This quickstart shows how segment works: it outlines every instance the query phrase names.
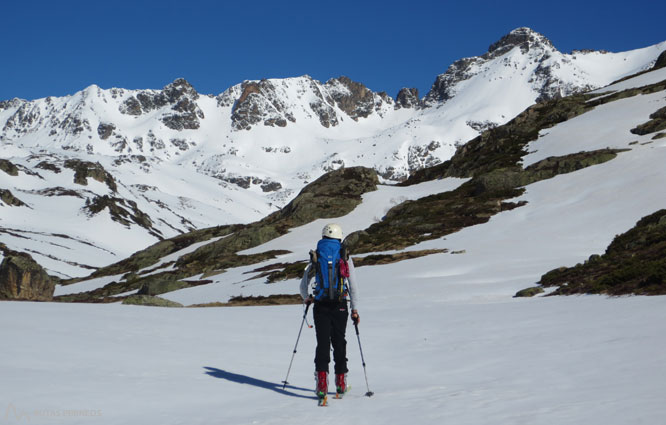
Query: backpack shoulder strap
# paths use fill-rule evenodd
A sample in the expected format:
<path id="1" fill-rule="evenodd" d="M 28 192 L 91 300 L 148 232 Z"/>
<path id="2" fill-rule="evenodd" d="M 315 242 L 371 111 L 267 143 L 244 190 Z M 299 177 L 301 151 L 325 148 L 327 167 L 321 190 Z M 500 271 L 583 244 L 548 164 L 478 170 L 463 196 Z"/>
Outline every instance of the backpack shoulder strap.
<path id="1" fill-rule="evenodd" d="M 344 261 L 348 261 L 349 259 L 349 250 L 345 242 L 341 243 L 340 256 Z"/>
<path id="2" fill-rule="evenodd" d="M 318 263 L 317 253 L 316 250 L 311 250 L 309 251 L 310 263 L 311 267 L 308 276 L 309 280 L 310 279 L 314 278 L 316 273 L 317 273 Z"/>

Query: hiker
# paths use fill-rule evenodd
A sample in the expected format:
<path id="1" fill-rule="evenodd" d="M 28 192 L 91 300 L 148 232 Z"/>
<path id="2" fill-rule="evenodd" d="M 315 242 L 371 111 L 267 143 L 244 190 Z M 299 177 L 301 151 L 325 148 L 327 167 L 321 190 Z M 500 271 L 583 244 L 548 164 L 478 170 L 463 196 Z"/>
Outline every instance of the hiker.
<path id="1" fill-rule="evenodd" d="M 322 239 L 318 242 L 316 251 L 310 251 L 311 260 L 304 273 L 300 286 L 300 292 L 305 304 L 314 304 L 313 312 L 317 343 L 315 361 L 316 392 L 320 400 L 325 399 L 328 389 L 328 376 L 331 345 L 333 350 L 336 392 L 336 397 L 341 397 L 347 390 L 346 377 L 347 369 L 346 346 L 345 336 L 348 312 L 347 299 L 351 302 L 351 318 L 355 325 L 359 323 L 357 286 L 352 259 L 348 256 L 346 248 L 342 242 L 342 229 L 337 223 L 326 224 L 322 231 Z M 308 294 L 308 288 L 314 275 L 315 283 L 313 295 Z"/>

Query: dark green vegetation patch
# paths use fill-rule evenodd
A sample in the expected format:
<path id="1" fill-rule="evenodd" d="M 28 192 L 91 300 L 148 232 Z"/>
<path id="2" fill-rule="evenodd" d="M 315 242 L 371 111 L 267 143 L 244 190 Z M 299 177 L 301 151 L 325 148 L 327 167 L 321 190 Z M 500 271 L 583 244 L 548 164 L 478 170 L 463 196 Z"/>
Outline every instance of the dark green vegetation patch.
<path id="1" fill-rule="evenodd" d="M 11 176 L 18 176 L 18 172 L 19 170 L 17 166 L 8 160 L 4 159 L 0 159 L 0 170 L 4 171 L 6 173 Z"/>
<path id="2" fill-rule="evenodd" d="M 545 290 L 541 287 L 538 286 L 536 287 L 527 288 L 517 292 L 514 297 L 518 298 L 523 297 L 533 297 L 540 294 L 545 292 Z"/>
<path id="3" fill-rule="evenodd" d="M 649 117 L 651 120 L 643 124 L 642 124 L 631 130 L 631 133 L 639 135 L 644 135 L 652 133 L 666 129 L 666 107 L 663 107 L 651 114 Z"/>
<path id="4" fill-rule="evenodd" d="M 86 186 L 88 177 L 105 184 L 113 192 L 117 192 L 117 186 L 115 180 L 111 174 L 107 172 L 99 162 L 95 163 L 76 159 L 69 159 L 64 162 L 64 167 L 71 169 L 75 172 L 74 179 L 74 183 Z"/>
<path id="5" fill-rule="evenodd" d="M 282 281 L 290 279 L 300 279 L 303 275 L 304 271 L 308 265 L 308 261 L 299 261 L 301 262 L 289 263 L 276 263 L 265 266 L 246 273 L 248 274 L 253 273 L 260 273 L 248 279 L 249 280 L 264 278 L 265 276 L 267 283 L 273 283 L 278 281 Z"/>
<path id="6" fill-rule="evenodd" d="M 0 200 L 5 204 L 9 206 L 26 206 L 26 204 L 19 199 L 14 196 L 10 190 L 6 189 L 0 189 Z"/>
<path id="7" fill-rule="evenodd" d="M 391 254 L 375 254 L 362 257 L 353 257 L 354 267 L 360 267 L 374 265 L 379 265 L 395 263 L 400 261 L 422 257 L 434 254 L 449 252 L 445 249 L 430 249 L 426 250 L 422 250 L 408 251 Z"/>
<path id="8" fill-rule="evenodd" d="M 261 296 L 239 296 L 231 298 L 227 303 L 217 302 L 192 305 L 188 307 L 224 307 L 247 306 L 262 306 L 275 305 L 298 304 L 302 304 L 303 301 L 300 295 L 296 294 L 277 294 L 279 295 Z"/>
<path id="9" fill-rule="evenodd" d="M 152 306 L 157 307 L 183 307 L 183 305 L 179 303 L 165 299 L 160 297 L 147 295 L 132 295 L 125 298 L 121 304 L 130 305 Z"/>

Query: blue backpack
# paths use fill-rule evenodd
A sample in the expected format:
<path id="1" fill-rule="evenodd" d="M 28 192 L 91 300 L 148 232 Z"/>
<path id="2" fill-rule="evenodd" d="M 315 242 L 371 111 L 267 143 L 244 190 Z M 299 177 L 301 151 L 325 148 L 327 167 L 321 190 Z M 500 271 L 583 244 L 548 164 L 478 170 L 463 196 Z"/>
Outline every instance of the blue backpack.
<path id="1" fill-rule="evenodd" d="M 316 251 L 311 252 L 311 260 L 315 269 L 315 280 L 314 299 L 317 301 L 342 301 L 347 293 L 346 282 L 345 278 L 349 277 L 346 250 L 339 240 L 335 239 L 323 238 L 318 242 Z"/>

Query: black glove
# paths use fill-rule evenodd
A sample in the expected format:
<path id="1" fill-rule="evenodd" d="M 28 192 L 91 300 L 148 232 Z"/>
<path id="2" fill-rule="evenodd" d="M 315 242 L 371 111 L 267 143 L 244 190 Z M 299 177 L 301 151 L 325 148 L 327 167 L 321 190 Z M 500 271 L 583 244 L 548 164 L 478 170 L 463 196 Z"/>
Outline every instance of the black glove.
<path id="1" fill-rule="evenodd" d="M 354 325 L 358 325 L 360 322 L 360 317 L 357 311 L 356 310 L 352 310 L 351 316 L 352 322 L 353 320 Z"/>

